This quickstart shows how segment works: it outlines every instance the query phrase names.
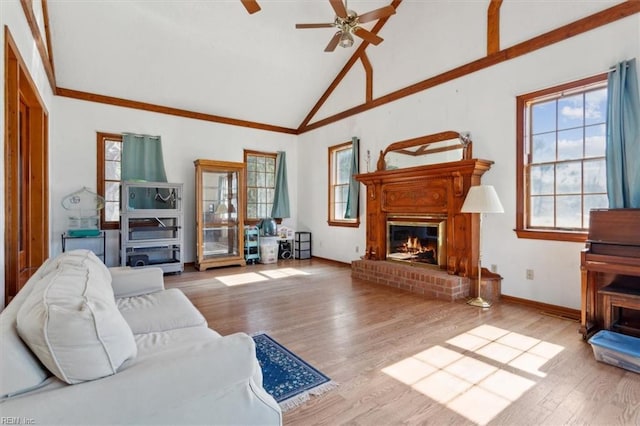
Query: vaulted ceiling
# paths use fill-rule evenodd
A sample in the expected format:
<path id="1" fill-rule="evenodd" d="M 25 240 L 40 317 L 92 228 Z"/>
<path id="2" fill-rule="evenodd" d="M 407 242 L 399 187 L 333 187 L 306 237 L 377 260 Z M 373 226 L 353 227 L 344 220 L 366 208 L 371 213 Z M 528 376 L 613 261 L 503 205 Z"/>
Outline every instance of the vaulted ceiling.
<path id="1" fill-rule="evenodd" d="M 107 1 L 65 1 L 49 0 L 47 4 L 57 87 L 166 106 L 197 112 L 293 128 L 298 126 L 362 41 L 356 37 L 356 44 L 350 48 L 338 48 L 332 53 L 323 52 L 336 28 L 308 29 L 295 29 L 295 23 L 333 22 L 335 14 L 328 0 L 299 1 L 293 0 L 260 0 L 261 11 L 250 15 L 239 0 Z M 363 13 L 389 4 L 391 0 L 350 0 L 348 8 Z M 380 37 L 393 37 L 392 32 L 382 29 Z M 371 29 L 376 21 L 362 26 Z M 398 12 L 412 13 L 408 4 L 407 10 Z"/>
<path id="2" fill-rule="evenodd" d="M 258 0 L 262 10 L 250 15 L 240 0 L 20 0 L 45 61 L 51 65 L 48 74 L 58 95 L 144 109 L 206 120 L 295 134 L 323 124 L 327 116 L 356 113 L 536 50 L 640 11 L 640 1 L 609 0 L 581 3 L 581 8 L 573 8 L 572 2 L 556 3 L 550 6 L 534 2 L 487 0 L 449 1 L 443 0 L 348 0 L 348 8 L 361 14 L 391 4 L 397 9 L 395 15 L 362 25 L 385 39 L 379 46 L 373 46 L 356 37 L 354 47 L 324 51 L 336 28 L 296 29 L 295 23 L 325 23 L 334 21 L 335 13 L 328 0 Z M 323 111 L 323 103 L 339 83 L 342 97 L 351 99 L 333 111 Z M 458 39 L 456 52 L 445 51 L 441 47 L 447 39 Z M 531 20 L 509 19 L 499 21 L 506 4 L 507 17 L 530 15 Z M 361 74 L 357 79 L 341 78 L 354 70 Z M 574 15 L 574 21 L 568 23 L 565 17 Z M 550 8 L 564 13 L 549 14 Z M 507 37 L 498 35 L 506 29 Z"/>

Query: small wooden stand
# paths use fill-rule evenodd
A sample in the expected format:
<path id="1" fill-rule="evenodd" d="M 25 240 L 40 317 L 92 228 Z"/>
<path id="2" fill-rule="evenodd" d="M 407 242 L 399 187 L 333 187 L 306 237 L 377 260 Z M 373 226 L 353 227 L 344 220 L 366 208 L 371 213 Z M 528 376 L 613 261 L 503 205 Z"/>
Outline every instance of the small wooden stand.
<path id="1" fill-rule="evenodd" d="M 485 268 L 482 268 L 480 291 L 480 296 L 484 299 L 489 301 L 493 303 L 497 302 L 501 296 L 501 285 L 502 277 L 498 274 L 492 272 Z"/>

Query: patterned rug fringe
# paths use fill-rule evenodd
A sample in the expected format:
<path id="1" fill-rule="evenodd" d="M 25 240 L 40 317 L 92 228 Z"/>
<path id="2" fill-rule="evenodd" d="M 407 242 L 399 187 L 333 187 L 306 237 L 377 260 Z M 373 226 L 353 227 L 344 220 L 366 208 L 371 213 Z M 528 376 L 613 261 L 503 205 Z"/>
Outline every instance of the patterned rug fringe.
<path id="1" fill-rule="evenodd" d="M 290 410 L 295 408 L 301 405 L 310 399 L 310 396 L 319 396 L 329 391 L 334 389 L 340 385 L 333 381 L 329 381 L 307 391 L 283 401 L 279 403 L 281 409 L 283 413 Z"/>

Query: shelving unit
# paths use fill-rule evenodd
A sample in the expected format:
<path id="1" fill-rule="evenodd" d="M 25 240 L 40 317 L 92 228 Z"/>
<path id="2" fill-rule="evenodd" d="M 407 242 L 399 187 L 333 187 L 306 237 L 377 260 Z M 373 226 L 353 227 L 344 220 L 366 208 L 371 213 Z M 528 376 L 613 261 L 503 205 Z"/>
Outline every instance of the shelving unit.
<path id="1" fill-rule="evenodd" d="M 294 259 L 311 259 L 311 247 L 312 243 L 311 236 L 311 232 L 295 232 L 294 245 Z"/>
<path id="2" fill-rule="evenodd" d="M 122 183 L 121 195 L 120 238 L 121 242 L 120 259 L 121 266 L 140 267 L 146 267 L 153 266 L 162 268 L 165 273 L 180 272 L 184 271 L 183 250 L 183 241 L 182 184 L 158 182 L 127 182 Z"/>
<path id="3" fill-rule="evenodd" d="M 246 263 L 256 263 L 260 260 L 259 239 L 259 229 L 254 226 L 245 226 L 244 245 L 244 255 Z"/>
<path id="4" fill-rule="evenodd" d="M 195 166 L 196 190 L 196 224 L 197 228 L 196 237 L 196 260 L 195 265 L 198 270 L 204 270 L 208 268 L 233 265 L 247 265 L 243 254 L 244 242 L 244 200 L 242 193 L 245 165 L 241 163 L 198 159 L 194 162 Z"/>

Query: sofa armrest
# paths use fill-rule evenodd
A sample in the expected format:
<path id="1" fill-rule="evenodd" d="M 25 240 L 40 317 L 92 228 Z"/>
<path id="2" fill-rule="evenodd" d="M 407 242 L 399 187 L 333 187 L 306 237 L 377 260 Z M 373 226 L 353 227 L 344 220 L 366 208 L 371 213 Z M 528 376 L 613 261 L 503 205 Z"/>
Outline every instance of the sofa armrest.
<path id="1" fill-rule="evenodd" d="M 112 287 L 116 298 L 130 297 L 145 294 L 152 293 L 164 290 L 163 269 L 154 267 L 148 268 L 109 267 L 112 279 Z"/>

